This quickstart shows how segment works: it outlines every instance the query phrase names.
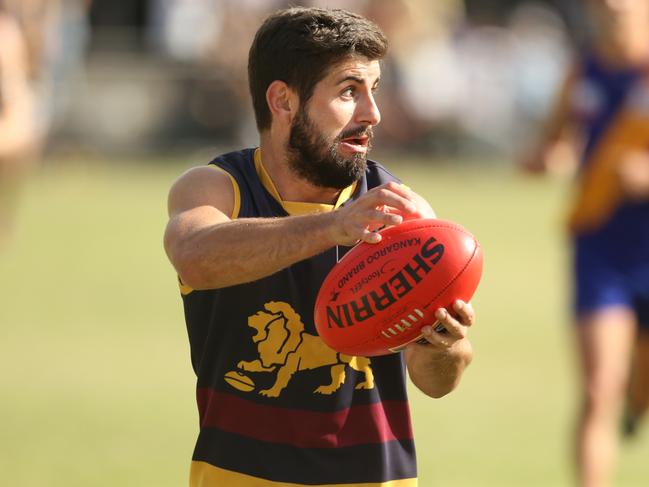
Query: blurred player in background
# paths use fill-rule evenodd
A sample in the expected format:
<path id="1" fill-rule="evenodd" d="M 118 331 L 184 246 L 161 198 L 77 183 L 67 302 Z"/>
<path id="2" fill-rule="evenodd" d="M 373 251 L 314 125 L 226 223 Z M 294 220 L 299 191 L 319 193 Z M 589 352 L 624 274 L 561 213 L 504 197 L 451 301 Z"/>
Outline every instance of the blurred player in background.
<path id="1" fill-rule="evenodd" d="M 433 216 L 430 206 L 377 163 L 367 159 L 374 128 L 381 120 L 374 96 L 380 80 L 380 61 L 385 55 L 388 41 L 376 25 L 357 15 L 340 10 L 297 8 L 280 11 L 268 17 L 258 30 L 249 53 L 249 82 L 261 146 L 219 156 L 209 165 L 190 169 L 171 187 L 165 248 L 180 278 L 193 365 L 197 378 L 197 396 L 201 427 L 193 457 L 190 480 L 191 486 L 236 486 L 324 485 L 412 487 L 418 483 L 405 380 L 406 374 L 427 396 L 440 397 L 455 389 L 473 354 L 466 334 L 475 317 L 471 305 L 455 302 L 454 317 L 445 309 L 437 310 L 437 317 L 448 329 L 447 333 L 423 326 L 426 344 L 412 343 L 402 353 L 370 358 L 345 356 L 328 348 L 317 335 L 312 317 L 316 296 L 324 278 L 346 249 L 359 241 L 375 243 L 382 237 L 375 231 L 382 226 L 399 224 L 405 216 Z"/>
<path id="2" fill-rule="evenodd" d="M 585 7 L 592 21 L 592 39 L 567 76 L 555 110 L 548 121 L 542 142 L 532 157 L 525 162 L 530 171 L 558 170 L 565 157 L 552 157 L 566 152 L 555 150 L 562 141 L 570 140 L 579 153 L 574 203 L 569 218 L 569 228 L 573 243 L 575 304 L 577 342 L 583 378 L 583 402 L 578 424 L 576 448 L 579 484 L 586 487 L 610 486 L 617 453 L 619 419 L 626 399 L 625 432 L 631 433 L 647 407 L 649 392 L 649 8 L 649 2 L 636 0 L 585 0 Z"/>
<path id="3" fill-rule="evenodd" d="M 18 23 L 0 0 L 0 244 L 9 231 L 12 209 L 15 201 L 16 184 L 24 168 L 24 162 L 35 155 L 40 142 L 36 125 L 35 98 L 29 82 L 29 63 L 24 35 Z"/>

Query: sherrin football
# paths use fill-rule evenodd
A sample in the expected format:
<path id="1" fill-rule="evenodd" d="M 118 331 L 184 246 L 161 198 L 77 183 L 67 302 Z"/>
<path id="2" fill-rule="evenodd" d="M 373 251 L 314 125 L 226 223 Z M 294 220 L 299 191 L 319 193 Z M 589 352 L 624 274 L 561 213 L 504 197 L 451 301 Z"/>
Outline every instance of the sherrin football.
<path id="1" fill-rule="evenodd" d="M 322 340 L 335 351 L 355 356 L 378 356 L 400 351 L 408 344 L 422 338 L 421 329 L 424 325 L 436 325 L 435 311 L 441 307 L 451 309 L 453 302 L 458 299 L 468 302 L 476 290 L 482 274 L 483 256 L 480 245 L 471 233 L 457 223 L 438 219 L 415 219 L 381 230 L 382 240 L 376 244 L 361 242 L 350 250 L 330 271 L 319 290 L 314 311 L 315 326 Z"/>

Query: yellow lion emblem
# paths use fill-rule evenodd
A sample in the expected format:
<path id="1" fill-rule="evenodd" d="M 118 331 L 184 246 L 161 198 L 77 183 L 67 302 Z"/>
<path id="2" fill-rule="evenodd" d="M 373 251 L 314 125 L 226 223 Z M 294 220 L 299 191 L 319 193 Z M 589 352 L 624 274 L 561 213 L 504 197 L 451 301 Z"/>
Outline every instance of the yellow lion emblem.
<path id="1" fill-rule="evenodd" d="M 257 331 L 253 338 L 260 358 L 252 361 L 240 361 L 237 365 L 238 369 L 248 372 L 276 372 L 276 380 L 269 389 L 262 390 L 258 393 L 268 397 L 278 397 L 296 372 L 309 370 L 330 365 L 331 383 L 319 386 L 313 393 L 330 395 L 341 387 L 345 380 L 345 365 L 364 374 L 364 380 L 356 385 L 356 389 L 373 389 L 374 379 L 369 359 L 364 357 L 353 357 L 336 352 L 325 345 L 319 336 L 306 333 L 300 317 L 288 303 L 271 301 L 264 305 L 264 311 L 260 311 L 248 318 L 248 325 Z"/>

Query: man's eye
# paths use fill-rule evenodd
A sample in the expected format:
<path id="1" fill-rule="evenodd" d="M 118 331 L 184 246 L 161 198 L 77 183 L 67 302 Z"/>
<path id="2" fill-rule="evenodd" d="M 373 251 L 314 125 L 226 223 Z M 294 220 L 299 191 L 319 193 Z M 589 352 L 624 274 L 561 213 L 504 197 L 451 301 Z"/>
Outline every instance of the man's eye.
<path id="1" fill-rule="evenodd" d="M 342 96 L 349 97 L 353 96 L 354 92 L 354 91 L 353 87 L 348 87 L 342 92 Z"/>

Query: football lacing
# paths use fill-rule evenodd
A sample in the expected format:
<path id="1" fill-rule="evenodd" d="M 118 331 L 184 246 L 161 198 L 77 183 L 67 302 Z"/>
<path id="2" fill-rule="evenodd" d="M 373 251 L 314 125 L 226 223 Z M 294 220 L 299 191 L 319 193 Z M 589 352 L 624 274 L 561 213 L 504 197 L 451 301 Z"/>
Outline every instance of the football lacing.
<path id="1" fill-rule="evenodd" d="M 400 325 L 396 323 L 392 326 L 381 332 L 385 337 L 390 339 L 395 336 L 406 331 L 419 321 L 419 319 L 424 318 L 424 313 L 420 309 L 416 308 L 412 310 L 412 312 L 407 315 L 408 321 L 404 317 L 400 321 L 405 327 L 405 328 Z M 419 318 L 414 315 L 416 314 Z"/>

